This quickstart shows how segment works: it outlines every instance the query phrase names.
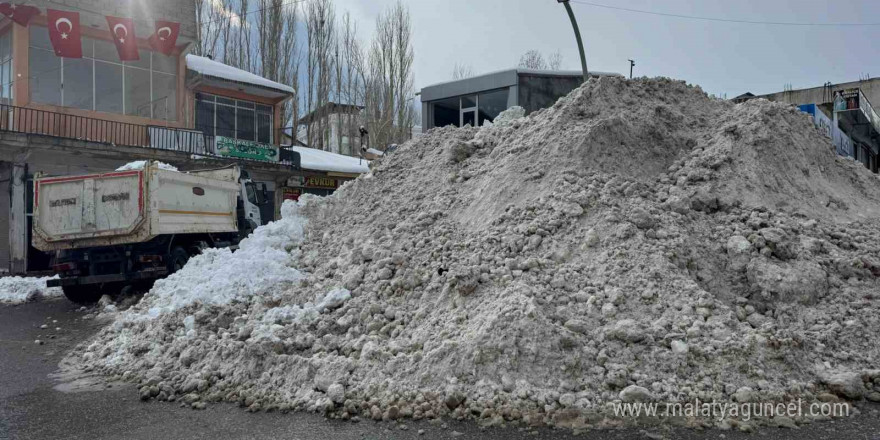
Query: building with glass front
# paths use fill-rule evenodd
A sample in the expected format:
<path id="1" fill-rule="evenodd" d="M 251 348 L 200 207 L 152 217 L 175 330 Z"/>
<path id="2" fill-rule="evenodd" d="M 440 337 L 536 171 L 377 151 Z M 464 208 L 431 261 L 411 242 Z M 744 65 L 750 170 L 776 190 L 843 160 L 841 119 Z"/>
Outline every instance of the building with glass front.
<path id="1" fill-rule="evenodd" d="M 420 94 L 422 103 L 422 127 L 424 132 L 436 127 L 452 125 L 460 127 L 467 125 L 480 126 L 486 121 L 492 121 L 499 113 L 513 106 L 521 106 L 526 110 L 526 114 L 551 106 L 560 98 L 566 95 L 583 83 L 583 76 L 581 71 L 548 71 L 518 68 L 429 86 L 422 89 Z M 601 72 L 590 72 L 591 76 L 622 76 L 618 74 Z"/>

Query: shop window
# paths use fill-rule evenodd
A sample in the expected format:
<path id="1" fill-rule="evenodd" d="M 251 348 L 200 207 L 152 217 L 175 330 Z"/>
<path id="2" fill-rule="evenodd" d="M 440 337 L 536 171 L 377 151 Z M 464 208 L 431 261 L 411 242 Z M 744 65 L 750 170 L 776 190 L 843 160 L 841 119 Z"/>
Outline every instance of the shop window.
<path id="1" fill-rule="evenodd" d="M 477 100 L 476 95 L 468 95 L 466 96 L 462 96 L 461 99 L 461 109 L 465 109 L 472 108 L 477 106 Z"/>
<path id="2" fill-rule="evenodd" d="M 436 101 L 431 104 L 433 107 L 433 123 L 432 127 L 444 127 L 449 125 L 460 126 L 460 101 L 458 97 Z"/>
<path id="3" fill-rule="evenodd" d="M 433 123 L 430 127 L 441 127 L 449 125 L 459 126 L 463 125 L 482 126 L 485 121 L 491 121 L 507 108 L 509 88 L 505 88 L 473 95 L 467 95 L 435 101 L 431 103 L 433 116 Z"/>
<path id="4" fill-rule="evenodd" d="M 509 89 L 503 89 L 494 91 L 482 93 L 478 96 L 479 103 L 478 107 L 479 109 L 478 122 L 481 127 L 485 121 L 492 121 L 503 111 L 507 109 Z"/>

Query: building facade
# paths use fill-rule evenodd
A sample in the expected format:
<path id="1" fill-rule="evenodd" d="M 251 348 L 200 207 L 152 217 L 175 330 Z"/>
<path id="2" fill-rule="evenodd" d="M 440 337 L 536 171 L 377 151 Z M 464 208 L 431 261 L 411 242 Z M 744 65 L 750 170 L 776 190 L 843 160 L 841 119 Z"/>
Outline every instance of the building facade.
<path id="1" fill-rule="evenodd" d="M 757 96 L 746 94 L 736 98 L 739 103 L 749 99 L 760 98 L 796 105 L 803 111 L 811 115 L 816 126 L 830 139 L 838 154 L 853 158 L 875 173 L 880 172 L 880 117 L 872 104 L 880 102 L 880 78 L 870 78 L 865 80 L 836 84 L 828 83 L 819 87 L 785 91 Z"/>
<path id="2" fill-rule="evenodd" d="M 504 110 L 514 106 L 521 106 L 526 110 L 526 114 L 551 106 L 560 98 L 568 94 L 583 83 L 583 75 L 581 71 L 548 71 L 519 68 L 487 74 L 469 78 L 437 84 L 423 88 L 420 93 L 422 104 L 422 130 L 426 131 L 432 128 L 452 125 L 460 127 L 465 125 L 480 126 L 486 121 L 491 121 Z M 592 77 L 609 76 L 622 76 L 618 74 L 602 72 L 590 72 Z"/>
<path id="3" fill-rule="evenodd" d="M 302 145 L 342 155 L 356 157 L 360 155 L 360 135 L 358 129 L 363 123 L 361 115 L 364 108 L 363 106 L 330 102 L 314 110 L 298 120 L 296 124 L 297 130 L 297 142 Z"/>
<path id="4" fill-rule="evenodd" d="M 27 2 L 40 10 L 25 26 L 1 15 L 0 25 L 0 272 L 20 273 L 47 268 L 49 257 L 30 246 L 34 175 L 71 175 L 109 172 L 132 160 L 159 160 L 174 165 L 182 171 L 238 165 L 247 170 L 252 179 L 265 184 L 274 202 L 266 206 L 267 218 L 277 211 L 287 188 L 299 185 L 337 186 L 359 173 L 336 173 L 327 181 L 328 170 L 301 168 L 298 153 L 280 146 L 284 103 L 294 98 L 293 88 L 191 53 L 196 39 L 196 15 L 191 0 L 82 0 L 67 2 L 47 1 Z M 48 9 L 79 13 L 82 57 L 59 57 L 53 49 L 49 27 Z M 122 62 L 106 16 L 133 18 L 139 60 Z M 175 49 L 169 54 L 154 51 L 148 40 L 158 20 L 177 22 L 180 27 Z"/>

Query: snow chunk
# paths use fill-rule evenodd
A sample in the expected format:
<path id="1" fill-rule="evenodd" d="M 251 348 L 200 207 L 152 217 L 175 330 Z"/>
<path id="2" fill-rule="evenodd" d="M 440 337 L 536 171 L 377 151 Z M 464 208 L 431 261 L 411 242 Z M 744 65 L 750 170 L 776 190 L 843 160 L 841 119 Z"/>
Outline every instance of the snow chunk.
<path id="1" fill-rule="evenodd" d="M 186 58 L 187 68 L 203 75 L 244 83 L 260 86 L 293 94 L 296 92 L 292 87 L 269 80 L 260 76 L 210 59 L 205 57 L 189 54 Z"/>
<path id="2" fill-rule="evenodd" d="M 311 148 L 295 146 L 286 147 L 300 154 L 301 162 L 301 167 L 304 169 L 324 171 L 362 174 L 370 171 L 369 166 L 370 162 L 356 157 L 347 156 Z"/>
<path id="3" fill-rule="evenodd" d="M 51 279 L 58 279 L 57 275 L 53 277 L 24 277 L 12 276 L 0 278 L 0 303 L 7 304 L 18 304 L 43 299 L 54 298 L 63 296 L 62 288 L 56 287 L 48 288 L 45 283 Z"/>
<path id="4" fill-rule="evenodd" d="M 281 292 L 280 286 L 300 280 L 304 275 L 292 266 L 298 252 L 292 252 L 302 240 L 305 221 L 298 213 L 296 202 L 286 200 L 281 208 L 283 219 L 256 229 L 253 234 L 241 242 L 238 250 L 234 252 L 228 249 L 207 249 L 201 254 L 190 259 L 183 269 L 162 280 L 158 280 L 142 302 L 148 306 L 141 318 L 152 319 L 196 303 L 216 305 L 223 305 L 255 295 L 269 295 Z M 304 197 L 304 204 L 311 197 Z"/>
<path id="5" fill-rule="evenodd" d="M 266 311 L 262 318 L 263 324 L 255 329 L 253 336 L 257 339 L 276 339 L 275 331 L 288 324 L 312 323 L 321 313 L 338 308 L 352 296 L 349 290 L 342 288 L 332 290 L 315 302 L 308 302 L 302 305 L 289 305 L 272 308 Z"/>
<path id="6" fill-rule="evenodd" d="M 130 162 L 116 169 L 115 171 L 141 170 L 145 168 L 147 164 L 147 160 L 136 161 Z M 163 170 L 178 172 L 179 170 L 175 167 L 169 164 L 162 162 L 157 162 L 159 168 Z"/>
<path id="7" fill-rule="evenodd" d="M 525 117 L 525 109 L 520 106 L 513 106 L 503 111 L 492 121 L 486 120 L 483 125 L 484 127 L 501 126 L 506 126 L 518 119 Z"/>

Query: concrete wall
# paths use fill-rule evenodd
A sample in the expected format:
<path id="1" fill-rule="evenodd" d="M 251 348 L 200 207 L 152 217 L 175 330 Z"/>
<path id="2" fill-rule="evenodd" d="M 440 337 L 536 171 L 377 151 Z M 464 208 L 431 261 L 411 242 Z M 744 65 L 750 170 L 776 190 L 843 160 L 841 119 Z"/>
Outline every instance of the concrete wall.
<path id="1" fill-rule="evenodd" d="M 880 77 L 864 81 L 858 81 L 845 83 L 835 84 L 831 86 L 830 90 L 823 87 L 818 87 L 773 93 L 765 95 L 758 96 L 772 101 L 790 103 L 795 105 L 828 103 L 833 102 L 833 98 L 834 92 L 850 88 L 860 88 L 872 105 L 876 108 L 880 108 Z"/>
<path id="2" fill-rule="evenodd" d="M 194 2 L 190 0 L 34 0 L 26 3 L 39 7 L 45 16 L 45 9 L 53 9 L 80 12 L 81 26 L 96 28 L 102 30 L 108 30 L 105 15 L 134 19 L 136 33 L 139 38 L 148 38 L 154 30 L 154 20 L 166 20 L 182 23 L 178 43 L 194 42 L 196 35 L 196 16 Z"/>

